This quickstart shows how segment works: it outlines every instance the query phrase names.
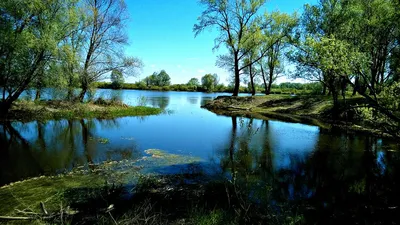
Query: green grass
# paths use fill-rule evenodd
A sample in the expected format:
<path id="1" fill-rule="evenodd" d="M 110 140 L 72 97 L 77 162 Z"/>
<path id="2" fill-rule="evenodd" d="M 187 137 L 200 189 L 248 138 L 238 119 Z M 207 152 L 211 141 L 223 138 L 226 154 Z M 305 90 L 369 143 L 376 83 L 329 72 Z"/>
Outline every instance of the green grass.
<path id="1" fill-rule="evenodd" d="M 97 102 L 81 103 L 75 103 L 63 101 L 43 101 L 39 102 L 25 101 L 19 101 L 14 104 L 9 113 L 8 118 L 10 120 L 28 121 L 37 120 L 43 121 L 48 120 L 71 119 L 90 119 L 92 118 L 109 119 L 128 116 L 143 116 L 156 115 L 162 113 L 163 109 L 141 106 L 128 106 L 122 103 L 114 104 L 113 103 L 101 104 Z"/>

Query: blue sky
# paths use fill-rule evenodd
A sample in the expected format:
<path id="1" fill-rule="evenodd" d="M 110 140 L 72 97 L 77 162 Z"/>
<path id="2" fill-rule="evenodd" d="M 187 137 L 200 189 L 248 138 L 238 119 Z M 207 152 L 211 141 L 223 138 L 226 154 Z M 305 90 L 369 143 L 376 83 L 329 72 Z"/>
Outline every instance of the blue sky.
<path id="1" fill-rule="evenodd" d="M 193 77 L 200 78 L 207 73 L 217 73 L 222 83 L 227 83 L 228 72 L 215 66 L 217 56 L 227 51 L 223 46 L 217 51 L 213 52 L 214 40 L 218 33 L 215 31 L 206 31 L 195 38 L 192 31 L 193 27 L 204 8 L 199 4 L 197 0 L 126 0 L 130 16 L 130 20 L 127 27 L 129 38 L 129 45 L 126 49 L 127 55 L 138 57 L 144 62 L 144 66 L 141 72 L 135 77 L 128 77 L 125 82 L 134 82 L 140 80 L 156 71 L 163 69 L 170 75 L 172 83 L 187 83 L 189 79 Z M 271 0 L 266 3 L 266 11 L 277 10 L 290 13 L 296 11 L 301 12 L 302 6 L 306 3 L 314 3 L 318 0 Z"/>

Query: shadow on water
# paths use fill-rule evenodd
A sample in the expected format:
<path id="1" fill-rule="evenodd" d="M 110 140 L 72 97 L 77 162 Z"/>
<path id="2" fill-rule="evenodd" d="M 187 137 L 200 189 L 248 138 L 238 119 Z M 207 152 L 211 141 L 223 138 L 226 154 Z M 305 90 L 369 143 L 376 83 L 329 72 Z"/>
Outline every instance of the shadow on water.
<path id="1" fill-rule="evenodd" d="M 119 126 L 118 122 L 111 120 L 95 120 L 65 120 L 45 122 L 16 123 L 6 122 L 0 124 L 0 144 L 1 148 L 0 167 L 0 186 L 16 181 L 31 177 L 58 174 L 79 166 L 85 166 L 104 161 L 139 158 L 141 155 L 132 139 L 127 147 L 110 144 L 108 139 L 97 136 L 95 132 L 98 126 L 109 128 Z"/>
<path id="2" fill-rule="evenodd" d="M 303 221 L 309 224 L 337 224 L 341 222 L 351 224 L 363 223 L 367 220 L 370 224 L 400 222 L 398 217 L 400 197 L 400 158 L 397 152 L 387 151 L 382 148 L 381 140 L 375 138 L 345 135 L 337 139 L 322 135 L 315 139 L 313 150 L 308 152 L 302 149 L 304 144 L 301 139 L 287 139 L 266 134 L 272 130 L 280 135 L 287 135 L 276 131 L 278 130 L 271 121 L 263 121 L 261 125 L 256 127 L 253 124 L 253 119 L 240 119 L 240 123 L 236 117 L 232 117 L 232 127 L 230 139 L 220 151 L 220 166 L 230 177 L 234 185 L 248 196 L 249 203 L 261 205 L 259 209 L 280 209 L 276 213 L 288 210 L 295 215 L 303 215 Z M 288 146 L 284 152 L 280 152 L 283 147 L 276 144 L 281 140 L 298 143 L 297 151 L 291 151 Z M 267 137 L 260 146 L 253 145 L 252 140 L 258 135 Z M 291 142 L 289 146 L 296 146 Z"/>

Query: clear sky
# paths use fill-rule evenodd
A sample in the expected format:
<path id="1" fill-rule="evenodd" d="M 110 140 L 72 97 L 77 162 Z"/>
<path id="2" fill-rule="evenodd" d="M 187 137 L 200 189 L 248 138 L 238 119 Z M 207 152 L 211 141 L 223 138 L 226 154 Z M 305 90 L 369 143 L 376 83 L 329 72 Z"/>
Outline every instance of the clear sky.
<path id="1" fill-rule="evenodd" d="M 217 51 L 213 52 L 214 40 L 218 33 L 214 30 L 204 32 L 195 38 L 192 31 L 193 27 L 204 8 L 199 4 L 197 0 L 126 0 L 130 16 L 130 20 L 127 27 L 129 38 L 129 46 L 125 49 L 128 55 L 140 58 L 144 63 L 144 69 L 135 77 L 128 77 L 125 82 L 134 82 L 163 69 L 170 75 L 172 83 L 186 83 L 193 77 L 200 78 L 207 73 L 217 73 L 220 78 L 220 82 L 227 83 L 228 72 L 215 66 L 216 57 L 227 50 L 223 47 Z M 305 3 L 314 3 L 318 0 L 271 0 L 266 2 L 266 10 L 270 11 L 275 10 L 289 13 L 297 11 L 301 13 L 302 7 Z"/>

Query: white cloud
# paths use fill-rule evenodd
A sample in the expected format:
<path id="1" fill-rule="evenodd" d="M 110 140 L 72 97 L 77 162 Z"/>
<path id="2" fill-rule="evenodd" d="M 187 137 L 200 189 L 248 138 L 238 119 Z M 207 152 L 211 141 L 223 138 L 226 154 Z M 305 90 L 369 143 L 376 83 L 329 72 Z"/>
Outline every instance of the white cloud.
<path id="1" fill-rule="evenodd" d="M 152 63 L 151 67 L 154 68 L 157 66 L 153 64 Z"/>
<path id="2" fill-rule="evenodd" d="M 181 65 L 177 65 L 177 68 L 181 68 L 182 66 Z"/>
<path id="3" fill-rule="evenodd" d="M 183 69 L 184 70 L 181 70 L 182 73 L 186 73 L 187 71 Z"/>
<path id="4" fill-rule="evenodd" d="M 205 73 L 206 71 L 202 69 L 200 69 L 196 72 L 201 73 Z"/>

